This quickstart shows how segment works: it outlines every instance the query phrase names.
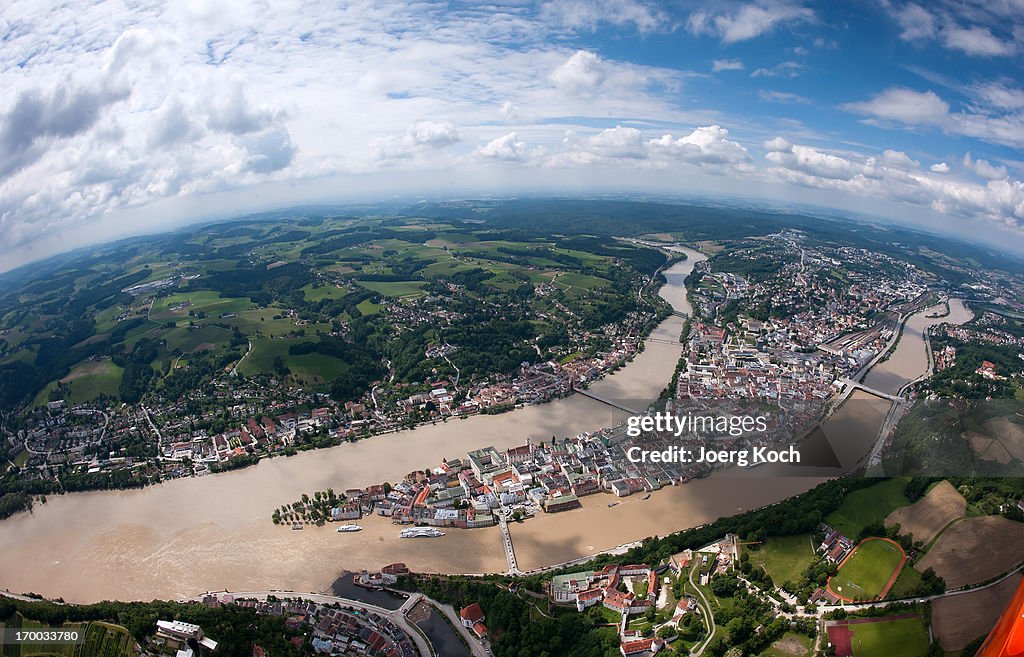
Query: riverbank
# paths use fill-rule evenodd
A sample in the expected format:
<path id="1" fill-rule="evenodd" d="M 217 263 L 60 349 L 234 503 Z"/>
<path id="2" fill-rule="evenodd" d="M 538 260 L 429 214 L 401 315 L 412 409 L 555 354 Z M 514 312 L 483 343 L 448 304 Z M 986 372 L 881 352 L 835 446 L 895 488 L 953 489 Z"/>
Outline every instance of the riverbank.
<path id="1" fill-rule="evenodd" d="M 250 590 L 279 589 L 326 591 L 341 570 L 375 569 L 399 560 L 418 572 L 459 573 L 498 573 L 508 568 L 498 528 L 453 531 L 436 539 L 399 540 L 399 529 L 381 516 L 362 520 L 363 532 L 337 533 L 331 525 L 290 532 L 268 522 L 268 512 L 284 500 L 295 499 L 304 491 L 365 486 L 397 478 L 486 445 L 504 449 L 522 444 L 528 436 L 537 440 L 615 425 L 622 412 L 581 395 L 494 416 L 479 416 L 296 455 L 289 459 L 267 459 L 253 467 L 212 477 L 178 480 L 140 490 L 86 493 L 55 498 L 34 513 L 0 522 L 0 553 L 5 564 L 18 564 L 0 572 L 0 587 L 81 602 L 109 599 L 183 598 L 211 589 Z M 543 516 L 510 527 L 522 570 L 582 557 L 647 536 L 663 535 L 778 501 L 808 489 L 835 473 L 835 469 L 767 465 L 756 468 L 735 469 L 661 491 L 646 501 L 634 496 L 609 509 L 606 495 L 584 498 L 584 509 Z M 631 364 L 591 386 L 594 392 L 614 400 L 655 400 L 674 371 L 682 349 L 678 339 L 684 320 L 674 315 L 660 323 Z M 871 446 L 889 403 L 858 391 L 835 414 L 816 438 L 842 461 L 860 458 Z M 696 254 L 665 273 L 670 293 L 703 256 Z"/>
<path id="2" fill-rule="evenodd" d="M 400 477 L 489 444 L 501 450 L 523 444 L 528 436 L 538 441 L 614 425 L 623 413 L 581 394 L 572 396 L 498 415 L 484 415 L 397 432 L 321 450 L 302 452 L 291 458 L 264 459 L 255 466 L 210 477 L 180 479 L 137 490 L 91 492 L 53 498 L 30 514 L 0 521 L 0 554 L 5 562 L 19 567 L 0 571 L 0 586 L 19 592 L 32 592 L 79 602 L 113 599 L 183 598 L 208 589 L 255 590 L 274 588 L 314 591 L 327 590 L 339 571 L 372 568 L 400 560 L 419 572 L 503 572 L 507 567 L 497 528 L 457 531 L 437 539 L 398 540 L 398 530 L 383 518 L 365 524 L 362 532 L 341 535 L 328 526 L 297 531 L 282 530 L 268 521 L 269 510 L 312 489 L 363 487 Z M 671 377 L 682 350 L 678 340 L 684 319 L 672 315 L 657 326 L 631 364 L 593 384 L 590 391 L 610 399 L 655 400 Z M 683 279 L 704 256 L 687 249 L 688 258 L 666 271 L 666 278 Z"/>

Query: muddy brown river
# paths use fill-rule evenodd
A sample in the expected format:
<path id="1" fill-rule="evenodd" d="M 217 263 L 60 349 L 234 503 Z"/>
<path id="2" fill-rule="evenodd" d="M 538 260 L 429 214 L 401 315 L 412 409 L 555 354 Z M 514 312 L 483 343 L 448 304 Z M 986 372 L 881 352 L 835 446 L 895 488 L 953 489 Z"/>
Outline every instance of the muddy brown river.
<path id="1" fill-rule="evenodd" d="M 578 394 L 568 398 L 499 415 L 450 421 L 286 458 L 264 460 L 252 468 L 212 476 L 177 480 L 139 490 L 94 492 L 52 497 L 32 512 L 0 522 L 0 587 L 17 593 L 31 592 L 75 602 L 188 597 L 209 590 L 267 590 L 327 591 L 340 571 L 370 568 L 401 560 L 418 572 L 499 572 L 507 569 L 498 529 L 452 530 L 439 539 L 398 539 L 399 530 L 383 517 L 364 518 L 362 532 L 338 534 L 331 526 L 295 531 L 270 523 L 271 510 L 308 492 L 332 487 L 336 490 L 399 479 L 409 471 L 437 465 L 443 457 L 464 456 L 467 451 L 491 444 L 500 449 L 522 444 L 528 436 L 538 439 L 596 429 L 612 422 L 611 408 Z M 740 476 L 713 477 L 656 493 L 648 500 L 633 498 L 608 509 L 609 495 L 587 497 L 585 509 L 532 519 L 511 528 L 521 568 L 529 568 L 575 558 L 646 536 L 664 534 L 788 497 L 816 485 L 820 476 L 765 476 L 760 467 Z M 604 397 L 635 400 L 654 399 L 669 380 L 681 351 L 678 339 L 683 321 L 674 315 L 658 326 L 634 362 L 590 388 Z M 680 310 L 690 311 L 681 283 L 702 255 L 688 250 L 689 259 L 666 271 L 669 282 L 661 292 Z M 876 413 L 869 404 L 853 406 L 858 436 L 880 424 L 885 407 Z"/>

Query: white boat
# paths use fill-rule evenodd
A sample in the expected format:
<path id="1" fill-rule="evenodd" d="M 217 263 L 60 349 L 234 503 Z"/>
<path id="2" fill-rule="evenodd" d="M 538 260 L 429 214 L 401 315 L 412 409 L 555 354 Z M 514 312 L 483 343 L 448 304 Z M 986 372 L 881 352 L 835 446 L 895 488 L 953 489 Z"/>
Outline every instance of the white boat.
<path id="1" fill-rule="evenodd" d="M 350 524 L 345 524 L 347 525 L 342 525 L 337 528 L 336 532 L 354 532 L 361 531 L 362 527 L 358 525 Z"/>
<path id="2" fill-rule="evenodd" d="M 399 537 L 406 538 L 429 537 L 438 537 L 446 534 L 433 527 L 417 527 L 402 530 Z"/>

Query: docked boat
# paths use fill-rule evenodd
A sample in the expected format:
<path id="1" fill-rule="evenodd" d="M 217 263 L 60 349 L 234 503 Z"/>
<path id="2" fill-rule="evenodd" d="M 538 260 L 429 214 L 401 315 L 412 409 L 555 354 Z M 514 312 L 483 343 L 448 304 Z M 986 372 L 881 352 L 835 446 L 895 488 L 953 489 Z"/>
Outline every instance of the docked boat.
<path id="1" fill-rule="evenodd" d="M 345 524 L 347 525 L 342 525 L 337 528 L 336 532 L 357 532 L 362 530 L 362 526 L 351 524 Z"/>
<path id="2" fill-rule="evenodd" d="M 607 505 L 609 509 L 610 508 L 611 508 L 618 505 L 620 503 L 618 502 L 612 502 Z"/>
<path id="3" fill-rule="evenodd" d="M 646 500 L 650 498 L 651 496 L 651 494 L 648 494 L 641 498 L 642 500 Z"/>
<path id="4" fill-rule="evenodd" d="M 431 537 L 438 537 L 446 534 L 433 527 L 416 527 L 402 530 L 399 537 L 406 538 Z"/>

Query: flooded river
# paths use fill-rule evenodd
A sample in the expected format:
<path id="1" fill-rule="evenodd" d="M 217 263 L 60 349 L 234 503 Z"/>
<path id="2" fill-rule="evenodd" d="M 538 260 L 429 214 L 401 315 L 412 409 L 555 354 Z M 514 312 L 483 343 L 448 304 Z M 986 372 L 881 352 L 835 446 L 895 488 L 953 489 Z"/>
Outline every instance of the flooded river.
<path id="1" fill-rule="evenodd" d="M 945 305 L 936 305 L 914 315 L 908 319 L 893 354 L 886 360 L 873 367 L 864 379 L 865 386 L 891 394 L 897 394 L 901 387 L 925 373 L 929 364 L 925 342 L 925 332 L 928 327 L 943 323 L 963 324 L 972 319 L 974 315 L 961 299 L 950 299 L 949 304 L 949 315 L 940 317 L 928 317 L 944 311 Z"/>
<path id="2" fill-rule="evenodd" d="M 266 460 L 251 468 L 203 478 L 178 480 L 140 490 L 97 492 L 51 497 L 46 505 L 37 505 L 34 512 L 0 522 L 0 586 L 14 592 L 32 592 L 76 602 L 116 599 L 180 598 L 211 590 L 251 590 L 280 589 L 315 592 L 327 591 L 340 573 L 402 561 L 418 572 L 504 572 L 506 565 L 498 529 L 451 530 L 442 538 L 403 540 L 390 522 L 378 517 L 363 519 L 363 532 L 338 534 L 330 526 L 293 531 L 270 523 L 271 510 L 308 492 L 332 487 L 336 490 L 399 479 L 409 471 L 436 466 L 443 457 L 462 456 L 469 450 L 491 444 L 500 449 L 522 444 L 527 436 L 538 439 L 596 429 L 612 422 L 611 408 L 578 394 L 569 398 L 500 415 L 455 420 L 323 450 Z M 821 476 L 764 476 L 763 468 L 750 469 L 751 481 L 740 486 L 736 477 L 712 477 L 654 494 L 646 502 L 635 497 L 609 510 L 606 495 L 587 497 L 585 509 L 532 519 L 512 529 L 521 567 L 534 567 L 573 558 L 652 534 L 661 535 L 785 498 L 815 485 Z M 683 320 L 673 315 L 658 326 L 636 359 L 617 373 L 593 385 L 590 390 L 605 397 L 637 400 L 654 399 L 670 379 L 681 350 L 678 340 Z M 689 311 L 681 281 L 703 255 L 688 250 L 689 259 L 665 272 L 670 284 L 661 292 L 681 310 Z M 858 436 L 878 427 L 883 414 L 853 409 Z"/>

